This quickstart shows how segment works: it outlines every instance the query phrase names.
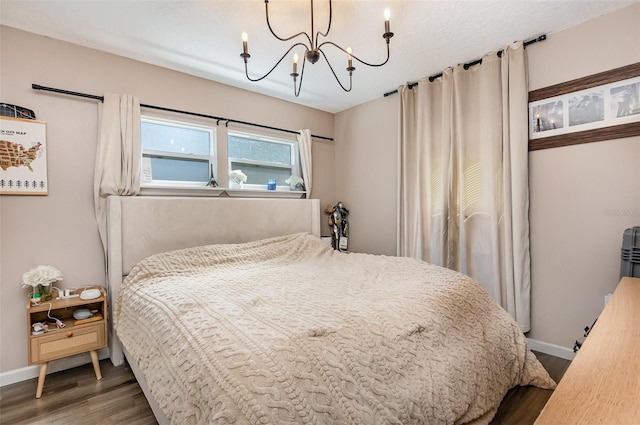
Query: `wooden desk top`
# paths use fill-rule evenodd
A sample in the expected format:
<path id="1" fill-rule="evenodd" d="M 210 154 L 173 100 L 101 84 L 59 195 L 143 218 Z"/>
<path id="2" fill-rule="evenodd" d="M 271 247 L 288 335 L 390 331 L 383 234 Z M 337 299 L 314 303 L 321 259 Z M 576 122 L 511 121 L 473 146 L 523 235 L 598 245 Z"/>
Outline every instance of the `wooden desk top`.
<path id="1" fill-rule="evenodd" d="M 598 320 L 538 418 L 534 425 L 581 424 L 623 425 L 621 424 L 640 425 L 640 278 L 623 277 Z"/>

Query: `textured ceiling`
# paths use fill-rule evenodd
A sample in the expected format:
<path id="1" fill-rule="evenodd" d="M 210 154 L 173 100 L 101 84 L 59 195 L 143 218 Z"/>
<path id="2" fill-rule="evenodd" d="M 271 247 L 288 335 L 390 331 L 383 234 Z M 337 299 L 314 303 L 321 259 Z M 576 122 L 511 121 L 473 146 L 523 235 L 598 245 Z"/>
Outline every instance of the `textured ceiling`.
<path id="1" fill-rule="evenodd" d="M 269 70 L 293 42 L 279 42 L 270 35 L 265 21 L 264 0 L 228 1 L 24 1 L 0 0 L 0 23 L 12 27 L 131 58 L 331 112 L 337 112 L 379 97 L 404 83 L 437 73 L 446 67 L 478 58 L 515 40 L 524 40 L 562 30 L 637 2 L 600 0 L 548 1 L 529 0 L 475 1 L 334 0 L 333 5 L 333 22 L 328 39 L 344 47 L 351 46 L 355 55 L 366 61 L 381 62 L 385 57 L 383 10 L 388 7 L 391 11 L 391 30 L 396 34 L 391 40 L 391 60 L 382 68 L 371 68 L 355 63 L 353 90 L 349 93 L 342 92 L 322 57 L 316 65 L 307 64 L 300 97 L 294 98 L 291 77 L 291 59 L 287 57 L 268 78 L 256 83 L 247 81 L 244 75 L 240 34 L 245 30 L 249 33 L 250 75 L 257 78 Z M 272 28 L 282 37 L 310 29 L 309 0 L 282 1 L 270 0 L 269 5 Z M 337 74 L 347 83 L 345 54 L 327 48 L 327 54 Z M 316 31 L 326 29 L 328 0 L 315 0 Z"/>

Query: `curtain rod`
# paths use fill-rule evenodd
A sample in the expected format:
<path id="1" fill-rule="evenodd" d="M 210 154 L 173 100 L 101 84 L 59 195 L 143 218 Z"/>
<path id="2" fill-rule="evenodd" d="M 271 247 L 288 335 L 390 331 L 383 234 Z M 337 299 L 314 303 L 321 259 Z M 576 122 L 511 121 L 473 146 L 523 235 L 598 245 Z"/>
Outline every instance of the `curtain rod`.
<path id="1" fill-rule="evenodd" d="M 221 117 L 198 113 L 175 109 L 151 105 L 141 103 L 140 107 L 194 116 L 212 119 L 219 121 L 225 121 L 225 127 L 229 123 L 233 123 L 256 127 L 294 134 L 299 134 L 299 132 L 270 126 L 243 121 Z M 37 84 L 32 84 L 32 89 L 58 93 L 97 100 L 104 102 L 104 97 L 100 96 L 54 88 L 42 86 Z M 333 141 L 334 139 L 330 137 L 312 135 L 313 138 Z"/>
<path id="2" fill-rule="evenodd" d="M 546 33 L 533 39 L 523 42 L 524 47 L 537 42 L 546 40 Z M 463 66 L 466 71 L 472 66 L 482 63 L 482 59 L 479 59 L 466 63 Z M 428 77 L 430 82 L 432 82 L 443 75 L 442 73 L 438 73 Z M 382 96 L 386 97 L 398 93 L 398 89 L 391 91 L 387 92 Z M 418 82 L 417 82 L 408 83 L 409 90 L 418 85 Z M 502 56 L 502 50 L 497 53 L 499 58 Z"/>

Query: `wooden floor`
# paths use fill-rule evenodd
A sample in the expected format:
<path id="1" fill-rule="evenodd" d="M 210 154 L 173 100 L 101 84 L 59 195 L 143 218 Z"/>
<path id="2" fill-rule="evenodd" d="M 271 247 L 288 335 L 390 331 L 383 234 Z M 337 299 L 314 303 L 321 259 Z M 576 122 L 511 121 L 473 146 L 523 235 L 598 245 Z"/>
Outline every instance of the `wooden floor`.
<path id="1" fill-rule="evenodd" d="M 152 425 L 157 424 L 145 398 L 128 365 L 114 367 L 108 359 L 101 362 L 103 380 L 96 381 L 91 364 L 52 374 L 47 376 L 42 399 L 35 399 L 37 379 L 22 382 L 0 388 L 0 424 L 5 425 L 15 424 L 58 425 L 100 425 L 105 424 Z M 511 390 L 505 397 L 496 416 L 491 424 L 527 425 L 533 423 L 552 392 L 532 387 L 518 387 Z M 559 381 L 570 362 L 566 360 L 540 353 L 535 353 L 555 381 Z"/>
<path id="2" fill-rule="evenodd" d="M 516 387 L 510 390 L 504 398 L 496 415 L 490 425 L 529 425 L 533 424 L 552 393 L 552 390 L 545 390 L 529 386 L 527 387 Z M 566 370 L 570 366 L 570 361 L 546 354 L 533 351 L 538 359 L 556 382 L 559 382 Z"/>

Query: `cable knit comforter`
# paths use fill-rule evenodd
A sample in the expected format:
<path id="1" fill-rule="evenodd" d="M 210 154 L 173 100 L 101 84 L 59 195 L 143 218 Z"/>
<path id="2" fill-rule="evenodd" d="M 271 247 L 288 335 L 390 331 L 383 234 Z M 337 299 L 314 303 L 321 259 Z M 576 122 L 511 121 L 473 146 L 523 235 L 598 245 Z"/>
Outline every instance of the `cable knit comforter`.
<path id="1" fill-rule="evenodd" d="M 206 246 L 154 255 L 137 264 L 123 284 L 115 311 L 114 324 L 119 338 L 141 370 L 163 412 L 173 424 L 405 424 L 485 424 L 490 421 L 507 391 L 515 385 L 535 385 L 546 389 L 556 386 L 528 348 L 524 336 L 510 316 L 498 306 L 478 283 L 458 273 L 413 259 L 336 252 L 316 237 L 306 234 L 296 234 L 244 244 Z"/>

